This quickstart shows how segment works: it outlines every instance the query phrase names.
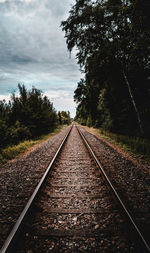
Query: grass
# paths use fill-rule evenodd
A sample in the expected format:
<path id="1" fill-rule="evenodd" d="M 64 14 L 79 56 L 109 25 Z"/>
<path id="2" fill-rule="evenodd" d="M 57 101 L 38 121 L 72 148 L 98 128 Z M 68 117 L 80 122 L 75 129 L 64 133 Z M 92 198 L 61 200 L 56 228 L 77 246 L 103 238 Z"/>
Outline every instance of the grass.
<path id="1" fill-rule="evenodd" d="M 19 155 L 23 153 L 29 149 L 31 147 L 37 144 L 39 144 L 43 142 L 49 138 L 57 134 L 63 128 L 67 126 L 60 126 L 57 128 L 52 132 L 46 135 L 41 136 L 38 138 L 34 140 L 27 140 L 19 143 L 19 144 L 11 146 L 8 146 L 8 147 L 1 150 L 0 159 L 0 164 L 3 164 L 7 162 L 7 161 L 15 158 Z"/>
<path id="2" fill-rule="evenodd" d="M 125 151 L 128 152 L 134 156 L 145 160 L 149 162 L 150 162 L 150 142 L 148 139 L 144 139 L 139 137 L 135 137 L 124 135 L 117 134 L 106 131 L 102 129 L 91 128 L 87 128 L 94 134 L 96 134 L 102 137 L 111 143 L 117 145 Z"/>

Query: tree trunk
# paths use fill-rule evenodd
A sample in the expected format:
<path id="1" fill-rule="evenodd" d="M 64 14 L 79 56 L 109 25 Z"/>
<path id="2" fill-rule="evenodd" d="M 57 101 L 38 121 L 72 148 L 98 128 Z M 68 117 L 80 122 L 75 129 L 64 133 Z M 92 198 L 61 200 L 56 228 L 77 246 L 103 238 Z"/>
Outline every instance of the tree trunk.
<path id="1" fill-rule="evenodd" d="M 125 81 L 126 85 L 127 85 L 131 100 L 136 113 L 138 123 L 141 134 L 143 135 L 143 130 L 142 123 L 138 109 L 136 105 L 136 103 L 133 96 L 132 92 L 131 87 L 126 74 L 125 73 L 124 68 L 123 70 L 123 74 Z"/>

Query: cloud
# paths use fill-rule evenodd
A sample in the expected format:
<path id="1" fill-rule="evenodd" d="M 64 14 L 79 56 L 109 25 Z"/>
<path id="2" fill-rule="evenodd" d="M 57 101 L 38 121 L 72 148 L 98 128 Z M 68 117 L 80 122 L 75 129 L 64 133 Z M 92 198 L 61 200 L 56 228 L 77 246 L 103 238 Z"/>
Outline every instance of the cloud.
<path id="1" fill-rule="evenodd" d="M 43 64 L 50 68 L 58 67 L 59 70 L 61 66 L 68 64 L 68 68 L 71 64 L 75 66 L 75 60 L 68 60 L 69 56 L 67 52 L 64 36 L 61 30 L 60 26 L 60 22 L 63 18 L 64 8 L 61 7 L 65 5 L 57 1 L 46 0 L 42 1 L 36 0 L 36 2 L 30 0 L 30 4 L 26 5 L 24 0 L 22 6 L 16 1 L 8 1 L 8 8 L 5 7 L 1 20 L 0 34 L 1 36 L 0 40 L 0 44 L 1 54 L 4 63 L 9 64 L 14 63 L 14 68 L 17 63 L 17 59 L 19 59 L 19 64 L 25 62 L 28 58 L 28 63 L 34 62 L 38 64 Z M 66 67 L 66 72 L 68 70 Z"/>
<path id="2" fill-rule="evenodd" d="M 7 103 L 10 99 L 10 96 L 8 95 L 0 95 L 0 101 L 3 100 L 5 100 Z"/>
<path id="3" fill-rule="evenodd" d="M 68 51 L 67 53 L 66 43 L 64 38 L 64 34 L 60 28 L 60 24 L 62 20 L 66 19 L 71 4 L 73 4 L 75 0 L 62 0 L 64 1 L 56 0 L 8 0 L 4 1 L 0 0 L 0 56 L 1 60 L 0 65 L 0 93 L 5 95 L 16 88 L 18 83 L 24 83 L 29 89 L 33 85 L 38 88 L 42 89 L 45 92 L 50 92 L 57 88 L 58 100 L 62 94 L 58 91 L 64 90 L 68 91 L 68 86 L 72 92 L 67 96 L 73 96 L 73 91 L 81 76 L 74 56 L 70 60 Z M 71 101 L 73 101 L 73 97 L 63 97 L 65 106 L 69 108 Z"/>
<path id="4" fill-rule="evenodd" d="M 67 90 L 52 90 L 54 91 L 43 93 L 50 98 L 51 102 L 53 102 L 55 108 L 57 108 L 58 112 L 60 109 L 60 111 L 62 110 L 67 111 L 71 111 L 71 116 L 73 117 L 75 114 L 75 106 L 76 108 L 73 98 L 73 92 L 71 90 L 65 91 Z"/>

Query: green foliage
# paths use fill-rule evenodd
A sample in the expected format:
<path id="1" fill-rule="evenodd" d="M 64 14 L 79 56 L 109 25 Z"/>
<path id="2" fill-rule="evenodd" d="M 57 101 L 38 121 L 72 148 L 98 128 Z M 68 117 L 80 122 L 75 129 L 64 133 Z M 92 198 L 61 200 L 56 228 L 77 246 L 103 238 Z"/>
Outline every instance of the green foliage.
<path id="1" fill-rule="evenodd" d="M 3 156 L 4 162 L 6 158 L 7 159 L 15 157 L 18 152 L 22 152 L 26 146 L 27 142 L 23 144 L 18 144 L 22 146 L 17 146 L 9 147 L 15 145 L 22 141 L 36 138 L 42 135 L 44 135 L 53 131 L 60 125 L 71 124 L 70 111 L 66 112 L 64 111 L 56 113 L 55 108 L 54 110 L 53 105 L 50 101 L 47 96 L 43 96 L 42 91 L 37 89 L 33 86 L 31 90 L 27 90 L 25 86 L 18 84 L 19 94 L 17 97 L 13 92 L 11 99 L 7 104 L 5 101 L 0 101 L 0 138 L 1 140 L 0 145 L 0 149 L 3 153 L 2 159 Z M 7 148 L 4 150 L 5 146 Z"/>
<path id="2" fill-rule="evenodd" d="M 62 120 L 61 113 L 59 110 L 58 115 L 58 119 L 60 126 L 62 124 Z"/>
<path id="3" fill-rule="evenodd" d="M 92 120 L 90 114 L 87 119 L 86 125 L 90 127 L 91 125 L 92 127 Z"/>
<path id="4" fill-rule="evenodd" d="M 0 141 L 1 139 L 0 144 L 0 149 L 5 146 L 6 146 L 7 142 L 8 142 L 9 134 L 8 126 L 7 126 L 5 121 L 0 119 Z"/>
<path id="5" fill-rule="evenodd" d="M 102 130 L 99 130 L 100 135 L 106 139 L 110 142 L 111 142 L 118 145 L 126 151 L 128 151 L 132 153 L 133 154 L 137 155 L 141 158 L 143 158 L 149 161 L 150 161 L 150 145 L 149 140 L 138 137 L 135 137 L 124 135 L 115 134 L 104 130 L 105 129 L 100 129 Z"/>
<path id="6" fill-rule="evenodd" d="M 68 111 L 69 112 L 63 111 L 60 112 L 59 110 L 58 115 L 58 119 L 60 124 L 65 125 L 69 125 L 71 122 L 70 112 Z"/>
<path id="7" fill-rule="evenodd" d="M 20 144 L 9 146 L 6 148 L 1 149 L 0 160 L 0 164 L 6 163 L 7 161 L 15 158 L 22 153 L 23 153 L 29 149 L 29 148 L 46 140 L 60 131 L 63 127 L 64 126 L 58 126 L 53 132 L 46 134 L 48 135 L 43 135 L 37 138 L 35 139 L 37 140 L 28 140 L 18 143 Z"/>
<path id="8" fill-rule="evenodd" d="M 28 148 L 33 145 L 34 142 L 30 141 L 26 141 L 17 145 L 11 146 L 10 146 L 2 150 L 2 156 L 4 160 L 9 160 L 15 158 L 18 154 L 22 153 Z"/>
<path id="9" fill-rule="evenodd" d="M 17 120 L 15 123 L 15 125 L 10 127 L 9 132 L 9 137 L 12 144 L 15 144 L 19 142 L 17 141 L 20 141 L 24 140 L 29 139 L 31 138 L 31 134 L 29 128 L 26 126 L 21 125 L 21 123 Z"/>
<path id="10" fill-rule="evenodd" d="M 70 14 L 66 21 L 62 21 L 62 29 L 64 30 L 68 49 L 70 53 L 75 46 L 77 50 L 76 56 L 81 69 L 85 74 L 85 78 L 80 80 L 75 91 L 74 99 L 78 105 L 77 107 L 76 120 L 81 123 L 91 125 L 96 125 L 115 132 L 133 134 L 139 134 L 139 131 L 146 136 L 150 136 L 149 130 L 150 126 L 150 111 L 146 108 L 150 108 L 150 94 L 149 89 L 150 81 L 149 77 L 150 69 L 150 49 L 149 45 L 150 39 L 150 30 L 148 25 L 150 21 L 148 10 L 150 7 L 150 1 L 137 0 L 133 1 L 129 0 L 114 0 L 98 1 L 84 0 L 77 0 L 70 10 Z"/>
<path id="11" fill-rule="evenodd" d="M 107 99 L 107 95 L 108 91 L 105 87 L 101 92 L 99 96 L 99 100 L 98 107 L 97 107 L 99 112 L 101 116 L 101 125 L 104 129 L 108 130 L 113 128 L 113 120 L 111 118 L 109 104 L 108 105 L 109 100 Z"/>
<path id="12" fill-rule="evenodd" d="M 21 141 L 29 139 L 34 138 L 43 134 L 45 134 L 54 130 L 58 124 L 58 120 L 56 111 L 53 107 L 53 105 L 46 96 L 43 96 L 42 92 L 34 87 L 28 91 L 24 85 L 18 84 L 19 91 L 19 95 L 12 94 L 11 99 L 7 104 L 5 101 L 0 101 L 0 139 L 1 137 L 0 150 L 8 145 L 16 144 Z"/>
<path id="13" fill-rule="evenodd" d="M 53 130 L 57 123 L 57 116 L 52 104 L 47 97 L 43 95 L 41 91 L 33 87 L 32 87 L 31 91 L 27 91 L 27 90 L 24 85 L 18 85 L 19 91 L 19 97 L 18 97 L 14 94 L 12 95 L 11 100 L 11 109 L 10 120 L 13 125 L 15 125 L 18 120 L 22 126 L 29 128 L 29 133 L 31 133 L 31 136 L 35 137 L 47 132 Z"/>

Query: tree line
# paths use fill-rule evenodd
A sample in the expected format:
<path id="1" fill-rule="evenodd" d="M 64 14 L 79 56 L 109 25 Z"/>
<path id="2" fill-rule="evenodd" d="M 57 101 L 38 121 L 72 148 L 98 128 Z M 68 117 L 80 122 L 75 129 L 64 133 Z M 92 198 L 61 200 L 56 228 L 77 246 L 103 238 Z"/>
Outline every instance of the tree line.
<path id="1" fill-rule="evenodd" d="M 69 13 L 69 17 L 61 23 L 62 29 L 65 33 L 66 41 L 68 49 L 71 52 L 74 47 L 77 51 L 76 57 L 81 70 L 86 76 L 79 81 L 74 95 L 74 99 L 77 103 L 76 119 L 79 123 L 91 126 L 101 127 L 107 130 L 123 134 L 134 135 L 140 135 L 150 137 L 150 25 L 150 17 L 149 13 L 150 5 L 150 0 L 83 0 L 76 0 Z"/>
<path id="2" fill-rule="evenodd" d="M 43 95 L 42 91 L 34 87 L 30 90 L 26 89 L 25 85 L 18 84 L 19 96 L 13 93 L 9 102 L 7 102 L 4 100 L 0 101 L 0 149 L 1 149 L 7 146 L 16 144 L 21 141 L 38 137 L 41 135 L 46 134 L 54 130 L 58 125 L 65 124 L 70 124 L 71 120 L 69 112 L 60 111 L 57 113 L 53 106 L 48 97 Z"/>

